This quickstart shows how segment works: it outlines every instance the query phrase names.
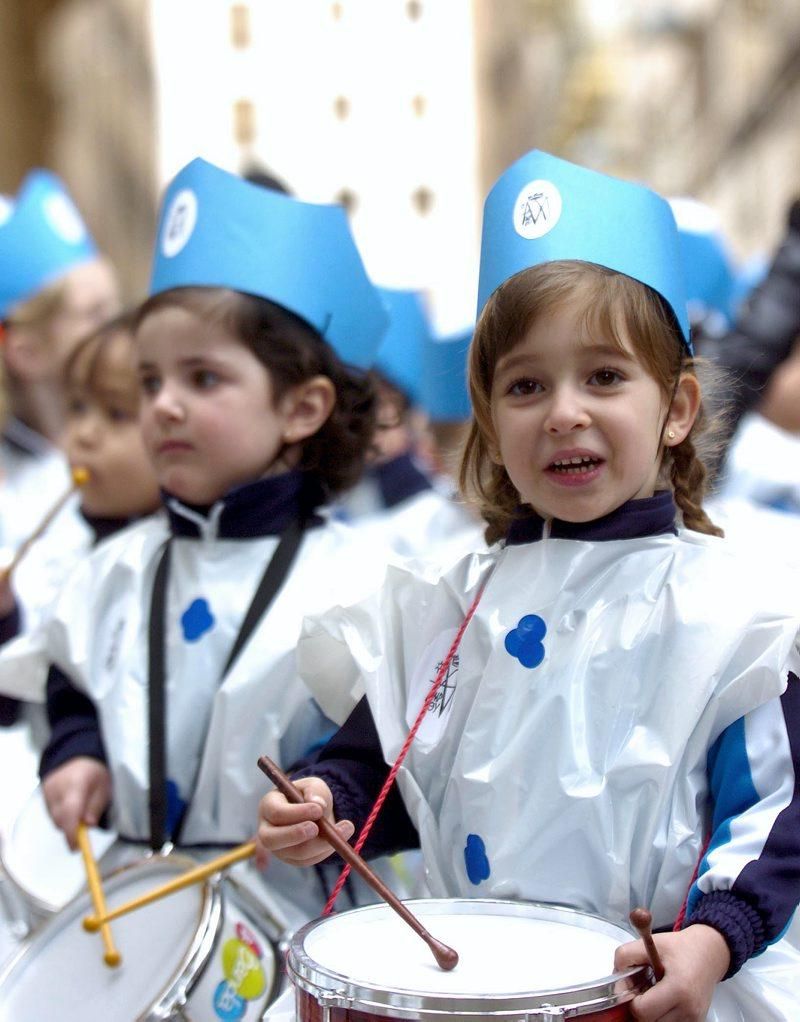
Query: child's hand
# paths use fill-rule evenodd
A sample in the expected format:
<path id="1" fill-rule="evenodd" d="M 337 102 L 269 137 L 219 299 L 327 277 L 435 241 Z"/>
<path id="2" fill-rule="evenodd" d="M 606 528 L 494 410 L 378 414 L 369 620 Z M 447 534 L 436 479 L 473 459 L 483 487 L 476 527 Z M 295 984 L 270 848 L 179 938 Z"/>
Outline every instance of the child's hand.
<path id="1" fill-rule="evenodd" d="M 280 859 L 290 864 L 308 866 L 322 861 L 334 852 L 332 847 L 320 836 L 316 821 L 323 817 L 333 824 L 333 803 L 331 791 L 320 778 L 302 778 L 293 782 L 308 801 L 300 805 L 291 804 L 279 791 L 273 791 L 262 798 L 259 807 L 259 822 L 256 837 L 256 866 L 261 869 L 266 867 L 270 852 L 274 852 Z M 349 821 L 341 821 L 335 825 L 341 836 L 347 841 L 354 832 L 354 825 Z"/>
<path id="2" fill-rule="evenodd" d="M 48 810 L 56 826 L 62 830 L 72 851 L 77 850 L 77 827 L 81 821 L 90 826 L 96 826 L 110 801 L 112 788 L 110 772 L 104 764 L 91 757 L 79 756 L 68 761 L 51 772 L 43 781 L 42 788 Z"/>
<path id="3" fill-rule="evenodd" d="M 710 926 L 696 924 L 676 933 L 655 934 L 654 938 L 665 970 L 664 978 L 648 991 L 634 998 L 631 1005 L 633 1017 L 643 1022 L 705 1022 L 716 984 L 725 976 L 730 964 L 730 954 L 727 943 L 720 933 Z M 624 944 L 617 950 L 614 963 L 616 971 L 649 962 L 642 941 Z"/>

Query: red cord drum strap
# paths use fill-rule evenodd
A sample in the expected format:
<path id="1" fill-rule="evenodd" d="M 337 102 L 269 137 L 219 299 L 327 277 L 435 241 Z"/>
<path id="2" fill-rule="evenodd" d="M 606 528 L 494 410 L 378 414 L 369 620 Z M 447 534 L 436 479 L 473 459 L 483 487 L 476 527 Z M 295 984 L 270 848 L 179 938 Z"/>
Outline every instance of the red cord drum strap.
<path id="1" fill-rule="evenodd" d="M 462 622 L 458 631 L 416 718 L 365 822 L 354 846 L 355 852 L 360 853 L 362 848 L 389 793 L 402 764 L 448 670 L 450 664 L 459 647 L 465 631 L 481 599 L 488 581 L 488 577 L 480 587 Z M 350 872 L 350 865 L 345 865 L 329 897 L 322 914 L 326 916 L 330 914 Z"/>

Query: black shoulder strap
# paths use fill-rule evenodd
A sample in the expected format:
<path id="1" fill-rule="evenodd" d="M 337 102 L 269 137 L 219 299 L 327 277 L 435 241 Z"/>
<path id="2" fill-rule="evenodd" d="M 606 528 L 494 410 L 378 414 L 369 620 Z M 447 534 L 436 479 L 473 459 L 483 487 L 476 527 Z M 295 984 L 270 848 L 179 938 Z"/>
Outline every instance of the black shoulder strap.
<path id="1" fill-rule="evenodd" d="M 154 850 L 162 848 L 167 832 L 166 774 L 166 675 L 165 658 L 166 594 L 169 574 L 170 546 L 169 540 L 164 546 L 156 571 L 152 593 L 149 626 L 148 681 L 149 693 L 149 786 L 150 844 Z M 284 584 L 301 544 L 307 523 L 306 519 L 299 518 L 292 521 L 282 534 L 247 610 L 222 672 L 220 684 L 228 674 L 253 632 Z"/>

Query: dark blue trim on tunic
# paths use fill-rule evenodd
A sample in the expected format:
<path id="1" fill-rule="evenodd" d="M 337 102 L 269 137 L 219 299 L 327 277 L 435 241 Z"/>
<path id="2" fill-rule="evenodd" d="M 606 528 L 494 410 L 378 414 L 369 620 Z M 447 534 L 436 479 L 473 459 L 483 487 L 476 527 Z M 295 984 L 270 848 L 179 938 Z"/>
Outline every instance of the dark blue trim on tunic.
<path id="1" fill-rule="evenodd" d="M 371 467 L 366 474 L 366 478 L 374 480 L 378 487 L 383 507 L 387 509 L 392 508 L 420 494 L 434 489 L 431 482 L 409 454 L 404 454 L 381 465 Z"/>
<path id="2" fill-rule="evenodd" d="M 568 522 L 557 519 L 551 519 L 550 537 L 555 538 L 588 541 L 602 541 L 640 538 L 655 535 L 676 533 L 676 507 L 671 491 L 658 491 L 651 497 L 628 501 L 607 515 L 589 522 Z M 518 545 L 537 541 L 542 538 L 545 520 L 533 511 L 526 513 L 520 508 L 520 516 L 511 525 L 506 540 L 506 545 Z"/>
<path id="3" fill-rule="evenodd" d="M 223 508 L 218 522 L 217 538 L 247 540 L 270 535 L 278 535 L 301 514 L 309 518 L 308 527 L 322 524 L 322 519 L 313 512 L 325 502 L 323 492 L 313 475 L 297 470 L 274 476 L 267 477 L 232 489 L 222 500 Z M 199 526 L 173 509 L 168 502 L 177 499 L 163 490 L 172 535 L 184 538 L 198 538 L 202 535 Z M 178 501 L 195 514 L 207 517 L 215 505 L 193 505 Z"/>

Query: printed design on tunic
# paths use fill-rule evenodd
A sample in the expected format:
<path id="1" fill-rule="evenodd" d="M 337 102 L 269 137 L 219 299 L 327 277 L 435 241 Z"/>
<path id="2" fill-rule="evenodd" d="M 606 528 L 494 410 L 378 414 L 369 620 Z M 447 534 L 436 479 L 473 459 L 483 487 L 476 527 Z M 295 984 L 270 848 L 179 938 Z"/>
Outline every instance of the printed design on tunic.
<path id="1" fill-rule="evenodd" d="M 484 840 L 477 834 L 468 834 L 464 851 L 464 856 L 467 875 L 471 883 L 477 886 L 492 874 Z"/>
<path id="2" fill-rule="evenodd" d="M 441 718 L 449 709 L 456 691 L 457 682 L 456 677 L 460 662 L 459 655 L 457 652 L 451 659 L 444 676 L 428 709 L 428 713 Z M 431 686 L 442 668 L 444 661 L 438 661 L 430 681 Z"/>
<path id="3" fill-rule="evenodd" d="M 205 598 L 198 598 L 193 601 L 182 615 L 180 619 L 184 637 L 187 642 L 195 642 L 214 627 L 216 621 Z"/>
<path id="4" fill-rule="evenodd" d="M 530 614 L 522 617 L 515 628 L 506 635 L 504 644 L 507 652 L 520 661 L 523 666 L 530 669 L 536 668 L 543 661 L 545 654 L 545 648 L 543 642 L 547 629 L 545 622 L 541 617 L 535 614 Z"/>

